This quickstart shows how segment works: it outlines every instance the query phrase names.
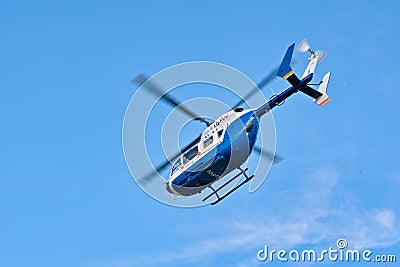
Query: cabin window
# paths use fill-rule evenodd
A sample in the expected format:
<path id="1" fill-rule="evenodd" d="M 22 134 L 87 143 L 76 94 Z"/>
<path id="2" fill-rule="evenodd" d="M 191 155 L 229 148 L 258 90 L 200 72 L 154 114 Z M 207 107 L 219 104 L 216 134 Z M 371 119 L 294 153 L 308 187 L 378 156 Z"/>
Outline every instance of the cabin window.
<path id="1" fill-rule="evenodd" d="M 203 142 L 203 148 L 206 149 L 211 143 L 212 145 L 213 140 L 213 136 L 210 137 Z"/>
<path id="2" fill-rule="evenodd" d="M 181 164 L 181 157 L 179 157 L 175 162 L 173 166 L 171 171 L 171 175 L 172 175 L 180 168 Z"/>
<path id="3" fill-rule="evenodd" d="M 186 152 L 183 156 L 183 162 L 184 166 L 186 164 L 195 157 L 198 153 L 198 146 L 196 146 L 192 148 Z"/>

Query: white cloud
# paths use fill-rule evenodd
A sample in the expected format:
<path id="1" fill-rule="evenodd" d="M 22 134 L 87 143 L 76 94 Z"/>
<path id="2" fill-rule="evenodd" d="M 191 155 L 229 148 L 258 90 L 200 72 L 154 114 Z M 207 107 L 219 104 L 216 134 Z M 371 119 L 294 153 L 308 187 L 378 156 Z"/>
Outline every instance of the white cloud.
<path id="1" fill-rule="evenodd" d="M 400 231 L 396 224 L 396 217 L 394 211 L 389 209 L 368 210 L 364 208 L 342 184 L 340 172 L 334 168 L 318 168 L 303 179 L 301 185 L 291 192 L 278 192 L 276 199 L 280 194 L 285 196 L 284 211 L 277 213 L 273 202 L 265 210 L 254 213 L 250 211 L 243 211 L 238 213 L 235 218 L 225 219 L 221 224 L 224 228 L 223 233 L 218 232 L 207 235 L 213 237 L 179 248 L 180 254 L 170 252 L 158 253 L 156 259 L 150 254 L 105 263 L 103 265 L 119 267 L 138 266 L 157 266 L 170 263 L 176 265 L 187 263 L 197 263 L 203 260 L 223 255 L 228 255 L 234 252 L 241 252 L 245 249 L 256 252 L 265 245 L 278 249 L 290 249 L 299 246 L 309 246 L 325 248 L 329 246 L 335 246 L 338 238 L 346 238 L 350 247 L 360 249 L 384 248 L 392 245 L 400 241 Z M 254 262 L 255 256 L 249 260 Z"/>
<path id="2" fill-rule="evenodd" d="M 385 210 L 380 210 L 376 212 L 375 217 L 375 219 L 378 223 L 387 228 L 393 228 L 395 223 L 395 216 L 394 212 L 390 210 L 384 209 Z"/>

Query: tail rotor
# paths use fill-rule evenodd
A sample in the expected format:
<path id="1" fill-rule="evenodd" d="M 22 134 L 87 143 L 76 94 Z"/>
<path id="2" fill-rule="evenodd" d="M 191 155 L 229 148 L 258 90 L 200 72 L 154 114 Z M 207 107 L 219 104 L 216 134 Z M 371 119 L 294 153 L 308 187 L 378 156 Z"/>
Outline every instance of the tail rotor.
<path id="1" fill-rule="evenodd" d="M 310 45 L 306 39 L 303 39 L 299 44 L 295 51 L 299 52 L 304 53 L 308 51 L 309 52 L 313 55 L 311 56 L 317 56 L 318 58 L 318 63 L 319 63 L 323 62 L 327 55 L 327 51 L 319 50 L 316 51 L 312 50 Z"/>

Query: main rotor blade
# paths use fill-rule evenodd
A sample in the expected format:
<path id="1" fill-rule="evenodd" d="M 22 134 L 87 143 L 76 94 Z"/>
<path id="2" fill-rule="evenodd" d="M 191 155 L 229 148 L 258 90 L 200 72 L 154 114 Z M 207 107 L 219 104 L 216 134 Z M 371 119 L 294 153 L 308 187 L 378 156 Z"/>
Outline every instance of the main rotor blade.
<path id="1" fill-rule="evenodd" d="M 164 100 L 171 105 L 177 108 L 195 120 L 200 121 L 204 123 L 208 126 L 212 123 L 199 116 L 181 104 L 181 101 L 179 101 L 174 98 L 166 93 L 163 92 L 160 88 L 150 81 L 148 79 L 144 74 L 139 74 L 139 75 L 135 77 L 132 81 L 136 82 L 139 86 L 143 85 L 144 87 L 148 89 L 154 94 Z"/>
<path id="2" fill-rule="evenodd" d="M 153 179 L 156 175 L 158 173 L 163 170 L 171 164 L 173 164 L 176 159 L 183 153 L 190 148 L 196 144 L 201 140 L 201 135 L 198 136 L 198 137 L 181 149 L 181 150 L 158 165 L 156 166 L 154 170 L 142 178 L 137 181 L 142 185 L 145 185 Z"/>
<path id="3" fill-rule="evenodd" d="M 270 160 L 272 159 L 274 164 L 278 163 L 284 159 L 283 157 L 264 150 L 262 148 L 255 146 L 253 147 L 253 151 L 254 151 L 262 156 Z"/>
<path id="4" fill-rule="evenodd" d="M 234 109 L 236 108 L 242 104 L 259 90 L 263 88 L 272 81 L 275 77 L 279 67 L 276 67 L 258 83 L 257 86 L 250 90 L 248 94 L 244 96 L 245 97 L 241 99 L 231 108 Z"/>

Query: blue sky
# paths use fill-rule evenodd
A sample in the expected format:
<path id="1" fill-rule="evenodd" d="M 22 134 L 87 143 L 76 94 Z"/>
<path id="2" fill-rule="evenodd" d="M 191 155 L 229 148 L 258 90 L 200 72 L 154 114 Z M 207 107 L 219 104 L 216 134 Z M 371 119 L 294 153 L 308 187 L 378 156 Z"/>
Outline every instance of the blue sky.
<path id="1" fill-rule="evenodd" d="M 384 254 L 397 254 L 400 247 L 399 207 L 400 171 L 398 156 L 400 131 L 398 105 L 399 41 L 397 1 L 383 1 L 376 3 L 361 1 L 310 1 L 278 4 L 268 1 L 253 1 L 248 3 L 204 1 L 200 3 L 181 1 L 114 1 L 44 1 L 37 3 L 26 1 L 2 2 L 0 10 L 0 66 L 1 166 L 0 189 L 0 266 L 42 266 L 258 266 L 256 252 L 266 244 L 278 249 L 324 248 L 334 245 L 338 238 L 345 237 L 352 248 L 369 248 Z M 327 59 L 317 69 L 317 76 L 332 71 L 329 91 L 332 101 L 323 108 L 316 106 L 305 96 L 295 95 L 274 112 L 277 130 L 277 151 L 286 157 L 283 162 L 273 167 L 266 181 L 256 193 L 250 195 L 244 187 L 218 205 L 192 209 L 176 208 L 161 204 L 145 194 L 133 181 L 124 161 L 121 142 L 122 126 L 125 110 L 136 88 L 129 82 L 137 73 L 153 74 L 174 64 L 196 60 L 209 60 L 231 65 L 257 81 L 279 63 L 287 46 L 306 37 L 313 46 L 329 51 Z M 294 70 L 301 74 L 305 65 L 304 55 L 296 55 L 299 61 Z M 276 79 L 270 86 L 276 91 L 284 89 L 288 84 Z M 191 93 L 181 91 L 181 99 L 190 98 Z M 227 96 L 227 104 L 236 102 L 233 96 Z M 265 89 L 266 98 L 272 93 Z M 273 262 L 268 265 L 286 265 Z"/>

